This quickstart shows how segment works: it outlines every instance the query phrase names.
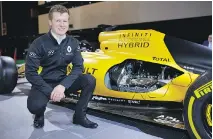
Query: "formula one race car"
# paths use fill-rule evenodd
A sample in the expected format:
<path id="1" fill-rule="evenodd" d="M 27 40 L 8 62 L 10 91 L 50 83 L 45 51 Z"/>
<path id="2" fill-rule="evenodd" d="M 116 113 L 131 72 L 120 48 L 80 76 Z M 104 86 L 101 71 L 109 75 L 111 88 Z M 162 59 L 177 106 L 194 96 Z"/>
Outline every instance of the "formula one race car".
<path id="1" fill-rule="evenodd" d="M 96 87 L 93 99 L 95 101 L 106 101 L 109 105 L 117 107 L 111 102 L 115 102 L 123 107 L 127 106 L 125 102 L 137 108 L 145 105 L 147 109 L 154 105 L 160 108 L 165 104 L 169 104 L 172 108 L 171 104 L 176 103 L 181 105 L 183 109 L 182 115 L 185 127 L 192 138 L 203 139 L 210 139 L 212 135 L 211 129 L 212 127 L 212 59 L 212 50 L 206 47 L 195 43 L 169 36 L 153 30 L 120 30 L 116 31 L 101 32 L 99 35 L 100 51 L 94 52 L 81 52 L 84 59 L 84 73 L 91 74 L 96 78 Z M 69 73 L 72 68 L 71 64 L 67 68 Z M 42 67 L 38 72 L 38 73 L 42 72 Z M 70 96 L 72 97 L 75 93 L 73 92 Z"/>
<path id="2" fill-rule="evenodd" d="M 103 32 L 99 34 L 100 47 L 102 51 L 97 53 L 82 53 L 85 60 L 85 66 L 84 73 L 88 73 L 94 75 L 97 80 L 97 87 L 93 95 L 108 98 L 117 98 L 116 101 L 127 100 L 131 103 L 145 104 L 142 102 L 147 102 L 147 104 L 169 102 L 177 102 L 183 104 L 183 117 L 186 129 L 187 129 L 192 138 L 211 138 L 212 116 L 212 65 L 212 51 L 206 47 L 195 43 L 165 35 L 165 34 L 152 30 L 121 30 L 117 31 Z"/>

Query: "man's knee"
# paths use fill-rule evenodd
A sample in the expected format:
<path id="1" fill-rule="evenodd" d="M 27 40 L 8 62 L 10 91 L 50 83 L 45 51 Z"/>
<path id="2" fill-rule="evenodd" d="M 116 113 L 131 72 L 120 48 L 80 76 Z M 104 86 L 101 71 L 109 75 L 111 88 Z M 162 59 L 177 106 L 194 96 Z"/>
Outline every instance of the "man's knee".
<path id="1" fill-rule="evenodd" d="M 85 74 L 83 77 L 83 81 L 88 85 L 92 86 L 96 86 L 96 78 L 93 76 L 89 74 Z"/>
<path id="2" fill-rule="evenodd" d="M 27 99 L 27 107 L 29 111 L 33 114 L 40 114 L 45 111 L 47 104 L 49 101 L 48 97 L 46 97 L 43 93 L 38 90 L 34 88 L 30 91 L 28 98 Z"/>
<path id="3" fill-rule="evenodd" d="M 39 100 L 36 101 L 36 100 L 32 101 L 28 101 L 27 103 L 27 107 L 29 111 L 33 114 L 40 114 L 44 112 L 46 108 L 47 104 L 45 103 L 39 102 Z"/>

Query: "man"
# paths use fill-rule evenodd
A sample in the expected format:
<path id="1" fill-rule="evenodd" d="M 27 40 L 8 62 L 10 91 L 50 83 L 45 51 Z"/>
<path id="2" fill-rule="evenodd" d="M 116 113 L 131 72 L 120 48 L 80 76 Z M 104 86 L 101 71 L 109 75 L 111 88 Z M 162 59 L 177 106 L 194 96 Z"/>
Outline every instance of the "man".
<path id="1" fill-rule="evenodd" d="M 208 40 L 204 41 L 203 44 L 204 45 L 211 49 L 212 49 L 212 35 L 209 35 L 208 38 Z"/>
<path id="2" fill-rule="evenodd" d="M 58 102 L 67 95 L 72 92 L 77 92 L 75 91 L 81 90 L 81 95 L 79 100 L 76 105 L 76 109 L 73 118 L 73 123 L 81 125 L 87 128 L 97 128 L 98 124 L 91 121 L 87 119 L 86 114 L 87 106 L 92 97 L 92 95 L 96 85 L 96 79 L 91 75 L 82 73 L 83 69 L 83 59 L 80 52 L 79 43 L 76 39 L 70 36 L 66 35 L 69 25 L 69 11 L 63 6 L 59 5 L 55 5 L 50 9 L 49 14 L 49 20 L 50 30 L 47 34 L 43 35 L 38 38 L 34 40 L 29 49 L 26 59 L 26 77 L 28 81 L 32 84 L 32 88 L 28 97 L 27 104 L 28 110 L 33 114 L 35 114 L 34 125 L 35 128 L 40 128 L 44 126 L 44 114 L 48 101 L 51 100 L 55 102 Z M 72 63 L 73 66 L 70 74 L 66 75 L 67 71 L 66 71 L 68 63 Z M 40 73 L 37 73 L 40 65 L 42 69 Z"/>

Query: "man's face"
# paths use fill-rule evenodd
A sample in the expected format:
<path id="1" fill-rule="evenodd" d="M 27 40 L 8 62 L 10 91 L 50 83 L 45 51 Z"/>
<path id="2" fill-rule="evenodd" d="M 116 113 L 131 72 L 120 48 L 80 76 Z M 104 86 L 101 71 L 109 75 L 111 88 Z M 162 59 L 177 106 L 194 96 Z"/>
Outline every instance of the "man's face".
<path id="1" fill-rule="evenodd" d="M 62 14 L 58 12 L 53 12 L 52 20 L 49 20 L 49 24 L 51 27 L 52 31 L 58 35 L 62 35 L 66 34 L 67 30 L 68 32 L 69 22 L 69 17 L 68 13 L 62 13 Z"/>
<path id="2" fill-rule="evenodd" d="M 209 35 L 208 40 L 210 42 L 212 42 L 212 35 Z"/>

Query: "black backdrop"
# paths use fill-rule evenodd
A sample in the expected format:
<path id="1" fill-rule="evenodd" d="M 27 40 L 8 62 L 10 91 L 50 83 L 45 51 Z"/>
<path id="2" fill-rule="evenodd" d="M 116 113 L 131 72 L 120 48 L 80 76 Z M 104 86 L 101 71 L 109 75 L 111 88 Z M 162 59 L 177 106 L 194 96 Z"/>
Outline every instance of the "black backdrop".
<path id="1" fill-rule="evenodd" d="M 133 24 L 118 26 L 117 29 L 141 29 L 152 29 L 165 33 L 165 34 L 173 36 L 191 41 L 199 43 L 201 43 L 208 38 L 208 35 L 212 33 L 212 16 L 205 16 L 203 17 L 199 17 L 182 19 L 170 20 L 165 21 L 161 21 L 145 23 L 137 24 Z"/>
<path id="2" fill-rule="evenodd" d="M 212 16 L 207 16 L 205 17 L 201 17 L 184 19 L 174 20 L 164 21 L 145 23 L 133 24 L 123 25 L 119 25 L 115 28 L 116 30 L 123 29 L 153 29 L 164 33 L 168 35 L 173 36 L 201 44 L 202 44 L 202 42 L 208 38 L 208 35 L 212 33 Z M 15 36 L 11 35 L 2 37 L 0 37 L 0 48 L 8 49 L 7 50 L 7 55 L 13 55 L 14 50 L 15 46 L 18 50 L 17 53 L 18 59 L 22 59 L 23 55 L 23 51 L 28 47 L 30 42 L 37 37 L 41 35 L 42 34 L 36 34 L 35 36 L 29 35 L 28 37 L 24 36 L 19 36 L 18 34 Z M 98 34 L 103 30 L 100 28 L 92 28 L 90 29 L 86 29 L 69 31 L 71 32 L 69 33 L 75 36 L 79 36 L 80 37 L 76 37 L 80 40 L 87 40 L 92 43 L 92 44 L 96 49 L 99 48 L 98 38 Z"/>
<path id="3" fill-rule="evenodd" d="M 18 48 L 18 58 L 22 58 L 23 54 L 23 50 L 27 48 L 32 40 L 37 36 L 42 35 L 38 33 L 38 17 L 31 17 L 30 9 L 38 7 L 37 1 L 33 2 L 17 2 L 13 1 L 11 2 L 2 2 L 3 6 L 3 21 L 7 23 L 7 36 L 0 37 L 0 48 L 7 49 L 7 54 L 13 54 L 15 48 Z M 207 39 L 208 35 L 212 33 L 212 16 L 205 16 L 203 17 L 190 18 L 182 19 L 172 20 L 152 22 L 132 24 L 122 25 L 118 25 L 116 29 L 153 29 L 164 33 L 169 35 L 188 40 L 193 42 L 200 43 Z M 80 36 L 80 40 L 85 39 L 94 44 L 97 49 L 98 45 L 98 35 L 101 30 L 100 28 L 92 28 L 90 29 L 84 29 L 71 31 L 71 34 Z"/>

